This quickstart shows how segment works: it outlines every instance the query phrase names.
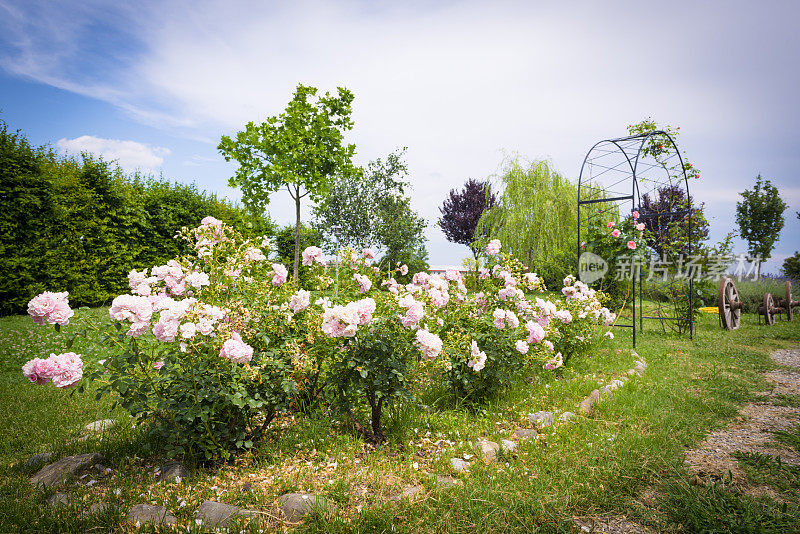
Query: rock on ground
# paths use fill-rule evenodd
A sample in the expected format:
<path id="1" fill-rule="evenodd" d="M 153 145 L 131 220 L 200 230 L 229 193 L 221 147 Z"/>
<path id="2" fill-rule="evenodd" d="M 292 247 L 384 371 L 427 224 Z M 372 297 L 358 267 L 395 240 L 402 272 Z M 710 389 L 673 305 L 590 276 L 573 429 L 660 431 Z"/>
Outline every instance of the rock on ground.
<path id="1" fill-rule="evenodd" d="M 99 432 L 111 429 L 115 425 L 114 421 L 109 419 L 100 420 L 87 424 L 85 427 L 86 430 L 92 432 Z"/>
<path id="2" fill-rule="evenodd" d="M 575 418 L 576 417 L 574 413 L 568 411 L 563 413 L 559 416 L 559 420 L 562 422 L 567 422 Z"/>
<path id="3" fill-rule="evenodd" d="M 69 495 L 64 493 L 57 493 L 50 496 L 47 500 L 47 502 L 50 507 L 57 508 L 63 506 L 68 505 L 71 499 Z"/>
<path id="4" fill-rule="evenodd" d="M 406 487 L 398 494 L 394 495 L 389 498 L 390 501 L 399 501 L 403 499 L 407 499 L 412 500 L 424 491 L 424 489 L 422 486 L 415 485 Z"/>
<path id="5" fill-rule="evenodd" d="M 176 461 L 168 462 L 163 465 L 161 471 L 161 480 L 166 481 L 180 483 L 181 481 L 189 476 L 189 471 L 184 465 Z"/>
<path id="6" fill-rule="evenodd" d="M 514 436 L 519 439 L 524 440 L 538 437 L 536 430 L 523 428 L 519 428 L 514 432 Z"/>
<path id="7" fill-rule="evenodd" d="M 131 508 L 126 517 L 127 521 L 132 524 L 139 526 L 147 524 L 176 524 L 177 519 L 169 510 L 162 506 L 143 504 L 138 504 Z"/>
<path id="8" fill-rule="evenodd" d="M 591 412 L 594 406 L 600 397 L 600 391 L 595 388 L 584 400 L 580 402 L 579 407 L 579 411 L 584 414 L 587 414 Z"/>
<path id="9" fill-rule="evenodd" d="M 513 451 L 516 447 L 516 443 L 513 441 L 505 439 L 503 439 L 500 444 L 501 448 L 504 452 L 513 452 Z"/>
<path id="10" fill-rule="evenodd" d="M 448 488 L 456 486 L 462 484 L 461 480 L 448 476 L 444 476 L 436 475 L 436 483 L 437 487 Z"/>
<path id="11" fill-rule="evenodd" d="M 632 534 L 654 534 L 653 530 L 623 518 L 587 518 L 583 519 L 577 518 L 572 520 L 582 533 Z"/>
<path id="12" fill-rule="evenodd" d="M 39 465 L 50 461 L 54 455 L 52 452 L 46 452 L 37 454 L 31 457 L 24 463 L 25 467 L 34 467 Z"/>
<path id="13" fill-rule="evenodd" d="M 305 494 L 292 493 L 279 496 L 279 501 L 281 505 L 284 518 L 290 522 L 298 522 L 310 513 L 321 512 L 323 513 L 332 509 L 332 505 L 323 497 L 312 494 Z"/>
<path id="14" fill-rule="evenodd" d="M 75 477 L 95 464 L 103 461 L 103 456 L 98 453 L 88 453 L 84 454 L 66 457 L 44 467 L 31 477 L 31 483 L 37 486 L 41 485 L 46 488 L 57 486 L 62 484 Z"/>
<path id="15" fill-rule="evenodd" d="M 528 415 L 527 417 L 530 422 L 540 428 L 544 426 L 551 425 L 554 420 L 554 416 L 552 412 L 546 411 L 538 411 Z"/>
<path id="16" fill-rule="evenodd" d="M 497 457 L 499 446 L 496 442 L 485 440 L 480 440 L 477 444 L 479 450 L 484 463 L 490 463 L 495 461 Z"/>
<path id="17" fill-rule="evenodd" d="M 231 519 L 247 517 L 252 517 L 258 514 L 254 512 L 231 505 L 208 500 L 202 503 L 198 509 L 195 516 L 196 520 L 200 520 L 202 524 L 215 527 L 226 527 Z"/>
<path id="18" fill-rule="evenodd" d="M 463 460 L 459 458 L 451 458 L 450 462 L 453 469 L 459 472 L 464 472 L 468 470 L 469 464 Z"/>

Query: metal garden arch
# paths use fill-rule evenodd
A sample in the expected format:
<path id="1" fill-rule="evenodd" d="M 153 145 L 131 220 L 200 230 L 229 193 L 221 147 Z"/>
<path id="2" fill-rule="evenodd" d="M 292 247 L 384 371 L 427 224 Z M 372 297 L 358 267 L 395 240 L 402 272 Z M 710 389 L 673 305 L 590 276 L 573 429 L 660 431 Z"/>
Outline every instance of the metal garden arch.
<path id="1" fill-rule="evenodd" d="M 581 167 L 578 185 L 578 235 L 577 239 L 579 264 L 582 251 L 582 240 L 587 230 L 584 223 L 590 215 L 626 218 L 635 211 L 641 212 L 640 220 L 659 237 L 670 228 L 679 225 L 687 239 L 680 247 L 681 254 L 692 255 L 691 238 L 693 229 L 692 210 L 687 170 L 674 139 L 665 131 L 657 130 L 629 136 L 599 141 L 588 152 Z M 683 295 L 687 300 L 686 313 L 675 316 L 666 316 L 662 307 L 658 307 L 656 316 L 643 314 L 644 264 L 638 272 L 638 296 L 636 271 L 631 278 L 631 295 L 632 323 L 614 325 L 632 329 L 634 348 L 636 344 L 637 303 L 638 309 L 639 332 L 643 332 L 644 319 L 656 319 L 662 321 L 687 321 L 690 340 L 693 336 L 693 276 L 688 277 L 689 288 Z M 654 201 L 665 196 L 675 198 L 678 205 L 665 210 L 654 209 Z M 652 267 L 648 281 L 652 276 L 653 256 L 648 264 Z M 672 276 L 672 284 L 676 284 L 676 276 Z"/>

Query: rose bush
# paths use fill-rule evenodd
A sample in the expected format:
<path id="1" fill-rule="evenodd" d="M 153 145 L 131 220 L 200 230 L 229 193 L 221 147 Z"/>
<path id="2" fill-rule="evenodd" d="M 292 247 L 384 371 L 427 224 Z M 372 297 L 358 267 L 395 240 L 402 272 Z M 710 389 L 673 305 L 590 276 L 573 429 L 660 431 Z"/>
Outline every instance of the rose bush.
<path id="1" fill-rule="evenodd" d="M 405 264 L 387 272 L 373 266 L 374 251 L 345 249 L 330 263 L 315 246 L 303 251 L 303 264 L 309 268 L 304 288 L 289 280 L 286 266 L 268 261 L 269 243 L 249 241 L 221 222 L 208 216 L 197 229 L 183 229 L 179 235 L 190 243 L 194 252 L 157 267 L 129 273 L 130 293 L 118 296 L 111 305 L 108 323 L 87 325 L 86 334 L 115 347 L 114 355 L 103 362 L 83 362 L 74 352 L 26 363 L 22 371 L 29 380 L 41 384 L 51 381 L 58 387 L 72 387 L 84 376 L 97 382 L 101 392 L 110 393 L 163 444 L 168 454 L 211 459 L 252 447 L 275 417 L 286 412 L 306 409 L 323 398 L 369 440 L 385 440 L 381 422 L 382 411 L 408 392 L 409 379 L 418 369 L 440 374 L 458 398 L 475 402 L 495 394 L 529 370 L 557 368 L 571 356 L 586 350 L 614 316 L 600 304 L 599 295 L 573 279 L 565 280 L 564 301 L 543 299 L 543 283 L 534 273 L 524 273 L 521 264 L 503 252 L 499 242 L 491 242 L 486 250 L 495 263 L 480 275 L 478 291 L 469 294 L 458 271 L 439 276 L 418 271 L 406 285 L 397 280 L 409 272 Z M 45 293 L 32 300 L 28 309 L 37 323 L 66 324 L 72 314 L 64 294 Z"/>

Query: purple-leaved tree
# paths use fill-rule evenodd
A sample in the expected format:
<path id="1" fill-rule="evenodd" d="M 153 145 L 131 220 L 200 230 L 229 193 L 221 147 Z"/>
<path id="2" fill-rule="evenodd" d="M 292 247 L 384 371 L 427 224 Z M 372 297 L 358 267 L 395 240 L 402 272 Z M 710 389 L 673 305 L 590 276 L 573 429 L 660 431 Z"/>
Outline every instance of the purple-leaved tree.
<path id="1" fill-rule="evenodd" d="M 485 211 L 495 206 L 497 200 L 488 183 L 469 178 L 466 182 L 462 190 L 452 189 L 440 209 L 441 216 L 437 222 L 448 240 L 452 242 L 469 246 L 475 258 L 476 266 L 480 247 L 475 235 L 478 222 Z"/>

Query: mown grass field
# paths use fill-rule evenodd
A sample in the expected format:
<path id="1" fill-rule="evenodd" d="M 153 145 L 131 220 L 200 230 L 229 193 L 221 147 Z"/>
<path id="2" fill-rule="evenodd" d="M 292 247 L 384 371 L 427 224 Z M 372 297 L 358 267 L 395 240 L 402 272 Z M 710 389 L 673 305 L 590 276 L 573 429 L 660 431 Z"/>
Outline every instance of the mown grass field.
<path id="1" fill-rule="evenodd" d="M 19 368 L 30 358 L 64 351 L 66 336 L 57 336 L 51 328 L 37 327 L 26 317 L 0 318 L 0 401 L 5 415 L 0 421 L 0 532 L 127 532 L 133 528 L 124 521 L 128 509 L 136 503 L 163 504 L 178 517 L 181 531 L 201 531 L 192 518 L 199 504 L 208 498 L 264 512 L 261 524 L 244 531 L 296 529 L 305 532 L 577 532 L 573 519 L 598 516 L 625 517 L 658 531 L 781 532 L 800 531 L 800 511 L 796 499 L 785 504 L 748 497 L 725 485 L 690 485 L 683 462 L 685 449 L 699 443 L 709 431 L 726 425 L 755 392 L 769 387 L 760 374 L 775 367 L 768 356 L 771 350 L 800 345 L 800 321 L 779 320 L 775 327 L 758 326 L 755 314 L 744 315 L 741 329 L 729 333 L 719 329 L 715 315 L 700 314 L 694 340 L 661 331 L 657 324 L 647 323 L 636 350 L 648 364 L 644 376 L 633 378 L 611 398 L 599 404 L 593 414 L 544 430 L 536 441 L 518 441 L 514 453 L 501 453 L 497 462 L 485 466 L 473 458 L 469 474 L 454 472 L 449 458 L 472 453 L 475 440 L 509 438 L 515 428 L 531 426 L 524 416 L 534 410 L 573 411 L 589 392 L 623 374 L 633 363 L 628 329 L 615 329 L 616 338 L 587 358 L 570 360 L 566 367 L 518 384 L 504 396 L 475 410 L 446 403 L 435 386 L 419 391 L 416 399 L 393 408 L 386 419 L 391 444 L 374 451 L 323 410 L 277 421 L 268 439 L 254 452 L 223 465 L 192 466 L 192 475 L 180 484 L 159 483 L 153 471 L 162 463 L 157 443 L 149 443 L 109 399 L 96 400 L 92 391 L 69 393 L 26 383 Z M 27 481 L 34 470 L 23 465 L 24 460 L 44 450 L 62 455 L 98 451 L 115 472 L 91 487 L 76 485 L 74 505 L 54 511 Z M 309 518 L 300 525 L 287 527 L 274 518 L 276 497 L 290 491 L 316 492 L 336 503 L 337 513 Z M 790 496 L 799 490 L 800 481 L 789 472 L 755 466 L 753 476 L 766 476 Z M 79 441 L 85 424 L 109 417 L 119 423 L 105 434 Z M 425 490 L 414 499 L 387 499 L 409 485 L 421 485 Z M 463 482 L 449 489 L 437 488 L 434 475 L 452 475 Z M 104 355 L 79 342 L 74 349 L 87 359 L 102 359 Z M 94 501 L 112 505 L 99 515 L 84 513 Z M 642 494 L 652 490 L 658 496 L 655 502 L 643 502 Z M 77 314 L 104 314 L 106 310 L 79 310 Z M 780 401 L 794 404 L 800 399 L 786 398 Z"/>

